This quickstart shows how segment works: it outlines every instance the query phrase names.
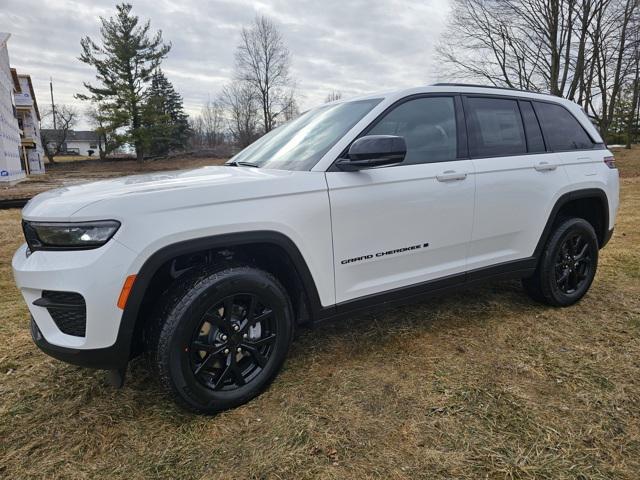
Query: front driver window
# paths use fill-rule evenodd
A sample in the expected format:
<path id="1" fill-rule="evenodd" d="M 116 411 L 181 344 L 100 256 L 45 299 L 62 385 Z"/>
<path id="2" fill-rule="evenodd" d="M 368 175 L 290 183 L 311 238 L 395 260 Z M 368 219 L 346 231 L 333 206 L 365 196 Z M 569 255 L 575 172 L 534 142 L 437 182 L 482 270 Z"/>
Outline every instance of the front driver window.
<path id="1" fill-rule="evenodd" d="M 410 100 L 401 104 L 388 113 L 369 131 L 366 135 L 395 135 L 404 137 L 407 145 L 407 153 L 404 164 L 412 164 L 436 162 L 455 160 L 457 155 L 457 143 L 454 99 L 450 97 L 427 97 Z"/>

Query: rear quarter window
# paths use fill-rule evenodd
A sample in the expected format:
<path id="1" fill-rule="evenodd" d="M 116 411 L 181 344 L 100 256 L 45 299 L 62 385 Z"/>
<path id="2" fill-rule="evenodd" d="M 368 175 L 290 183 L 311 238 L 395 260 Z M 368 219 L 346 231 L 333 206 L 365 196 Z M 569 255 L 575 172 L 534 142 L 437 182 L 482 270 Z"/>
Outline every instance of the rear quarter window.
<path id="1" fill-rule="evenodd" d="M 549 148 L 554 151 L 564 151 L 590 149 L 594 148 L 594 143 L 577 119 L 567 110 L 563 107 L 555 104 L 539 102 L 534 102 L 536 112 L 542 126 Z"/>

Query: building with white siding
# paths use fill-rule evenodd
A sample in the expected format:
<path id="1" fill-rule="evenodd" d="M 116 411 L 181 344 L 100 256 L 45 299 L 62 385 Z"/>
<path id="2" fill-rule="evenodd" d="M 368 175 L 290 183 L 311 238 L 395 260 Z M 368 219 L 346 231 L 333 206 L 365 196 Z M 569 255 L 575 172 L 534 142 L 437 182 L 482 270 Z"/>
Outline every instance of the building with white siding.
<path id="1" fill-rule="evenodd" d="M 14 80 L 15 92 L 14 96 L 17 115 L 18 124 L 21 134 L 21 155 L 22 165 L 27 167 L 27 174 L 33 174 L 44 173 L 44 152 L 41 140 L 40 129 L 40 115 L 31 79 L 29 75 L 19 73 L 12 69 L 12 76 Z"/>
<path id="2" fill-rule="evenodd" d="M 14 97 L 15 85 L 11 73 L 7 43 L 10 37 L 9 33 L 0 32 L 0 183 L 7 183 L 15 182 L 25 177 L 25 171 L 22 165 L 20 156 L 21 142 Z"/>
<path id="3" fill-rule="evenodd" d="M 87 156 L 98 155 L 99 137 L 95 131 L 86 131 L 68 130 L 65 141 L 61 146 L 60 153 L 63 155 L 72 155 Z M 53 151 L 56 147 L 56 138 L 63 138 L 62 132 L 51 129 L 43 129 L 45 140 L 51 139 L 46 145 Z"/>

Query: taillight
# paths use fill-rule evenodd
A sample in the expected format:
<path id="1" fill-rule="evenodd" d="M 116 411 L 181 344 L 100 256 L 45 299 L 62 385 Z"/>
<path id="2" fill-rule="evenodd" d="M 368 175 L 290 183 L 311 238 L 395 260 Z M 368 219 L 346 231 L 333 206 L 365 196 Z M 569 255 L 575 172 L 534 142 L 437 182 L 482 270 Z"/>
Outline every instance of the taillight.
<path id="1" fill-rule="evenodd" d="M 615 160 L 614 156 L 608 156 L 603 158 L 604 162 L 610 169 L 615 169 L 616 167 Z"/>

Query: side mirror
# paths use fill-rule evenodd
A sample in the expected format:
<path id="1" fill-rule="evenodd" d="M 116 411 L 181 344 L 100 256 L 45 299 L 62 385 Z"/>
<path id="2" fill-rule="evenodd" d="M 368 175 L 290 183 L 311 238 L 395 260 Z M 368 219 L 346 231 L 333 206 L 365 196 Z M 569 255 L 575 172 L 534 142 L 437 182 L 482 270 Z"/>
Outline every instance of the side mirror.
<path id="1" fill-rule="evenodd" d="M 349 149 L 347 157 L 339 159 L 336 163 L 337 168 L 344 171 L 355 171 L 368 168 L 398 164 L 403 162 L 406 155 L 406 143 L 403 137 L 388 135 L 372 135 L 359 138 L 353 142 Z"/>

